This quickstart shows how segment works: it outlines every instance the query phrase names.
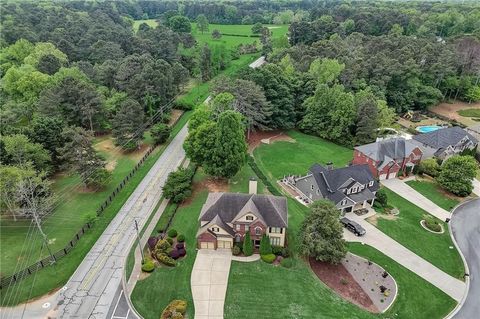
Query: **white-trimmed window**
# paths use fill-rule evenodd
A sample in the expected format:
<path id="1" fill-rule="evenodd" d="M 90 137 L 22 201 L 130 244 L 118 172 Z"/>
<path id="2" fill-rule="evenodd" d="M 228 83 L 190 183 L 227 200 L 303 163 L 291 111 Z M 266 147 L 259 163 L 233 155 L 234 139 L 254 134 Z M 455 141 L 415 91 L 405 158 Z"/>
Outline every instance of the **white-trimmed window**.
<path id="1" fill-rule="evenodd" d="M 262 230 L 261 227 L 256 227 L 255 230 L 255 235 L 261 235 L 262 234 Z"/>
<path id="2" fill-rule="evenodd" d="M 347 201 L 348 200 L 344 199 L 341 201 L 341 205 L 343 206 L 346 205 Z"/>
<path id="3" fill-rule="evenodd" d="M 239 225 L 241 224 L 236 224 L 236 230 L 239 231 L 241 226 Z"/>
<path id="4" fill-rule="evenodd" d="M 281 233 L 282 228 L 280 227 L 270 227 L 270 233 Z"/>
<path id="5" fill-rule="evenodd" d="M 355 193 L 356 193 L 358 189 L 357 187 L 352 187 L 352 191 L 350 192 Z"/>
<path id="6" fill-rule="evenodd" d="M 217 227 L 213 227 L 210 229 L 214 232 L 219 232 L 219 228 Z"/>
<path id="7" fill-rule="evenodd" d="M 249 225 L 245 225 L 245 232 L 248 232 L 249 230 Z"/>
<path id="8" fill-rule="evenodd" d="M 369 186 L 373 186 L 374 182 L 373 180 L 369 182 Z"/>
<path id="9" fill-rule="evenodd" d="M 248 215 L 247 217 L 246 215 L 246 220 L 251 221 L 255 220 L 254 219 L 254 217 L 250 215 Z"/>
<path id="10" fill-rule="evenodd" d="M 280 246 L 280 238 L 278 237 L 270 237 L 270 241 L 271 245 L 276 246 Z"/>
<path id="11" fill-rule="evenodd" d="M 312 183 L 311 188 L 311 190 L 314 190 L 314 185 Z"/>

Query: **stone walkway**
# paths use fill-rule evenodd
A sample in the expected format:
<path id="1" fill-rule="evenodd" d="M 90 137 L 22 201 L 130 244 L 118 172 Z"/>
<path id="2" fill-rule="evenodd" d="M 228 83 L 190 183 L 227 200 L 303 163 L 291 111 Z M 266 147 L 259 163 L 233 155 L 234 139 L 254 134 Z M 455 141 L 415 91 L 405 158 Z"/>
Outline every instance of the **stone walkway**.
<path id="1" fill-rule="evenodd" d="M 444 210 L 421 194 L 408 185 L 404 181 L 395 178 L 395 179 L 382 180 L 381 183 L 384 186 L 388 188 L 402 197 L 421 208 L 432 215 L 443 221 L 450 217 L 450 212 Z"/>
<path id="2" fill-rule="evenodd" d="M 417 255 L 400 244 L 363 219 L 366 216 L 371 215 L 358 216 L 352 213 L 348 213 L 346 217 L 357 222 L 366 229 L 366 234 L 359 238 L 345 228 L 344 232 L 344 236 L 347 241 L 354 242 L 360 242 L 366 244 L 375 248 L 387 256 L 393 259 L 398 263 L 410 270 L 443 291 L 458 302 L 462 299 L 466 289 L 465 283 L 453 277 L 439 269 L 435 266 Z"/>
<path id="3" fill-rule="evenodd" d="M 222 249 L 212 250 L 202 249 L 197 252 L 196 258 L 191 275 L 191 282 L 192 296 L 194 301 L 195 313 L 195 319 L 223 319 L 225 298 L 228 284 L 229 273 L 232 260 L 236 261 L 249 262 L 261 259 L 259 255 L 254 255 L 247 257 L 232 256 L 230 249 Z"/>

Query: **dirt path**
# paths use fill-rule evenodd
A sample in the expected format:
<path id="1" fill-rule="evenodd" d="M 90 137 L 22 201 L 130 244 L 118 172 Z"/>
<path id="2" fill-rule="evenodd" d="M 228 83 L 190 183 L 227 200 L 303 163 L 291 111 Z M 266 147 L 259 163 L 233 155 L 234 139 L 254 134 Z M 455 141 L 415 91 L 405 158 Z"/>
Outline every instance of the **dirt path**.
<path id="1" fill-rule="evenodd" d="M 261 145 L 265 141 L 267 145 L 277 141 L 283 141 L 294 142 L 296 141 L 282 131 L 275 130 L 273 131 L 258 131 L 250 133 L 250 136 L 248 140 L 248 152 L 253 154 L 254 149 Z"/>

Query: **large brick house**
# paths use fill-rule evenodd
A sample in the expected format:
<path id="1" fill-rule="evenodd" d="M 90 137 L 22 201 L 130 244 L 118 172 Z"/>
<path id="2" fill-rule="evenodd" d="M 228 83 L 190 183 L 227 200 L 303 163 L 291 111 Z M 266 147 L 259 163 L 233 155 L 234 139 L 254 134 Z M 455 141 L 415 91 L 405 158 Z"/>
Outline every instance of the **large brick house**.
<path id="1" fill-rule="evenodd" d="M 403 138 L 393 138 L 355 147 L 354 150 L 354 157 L 352 162 L 354 165 L 367 164 L 375 177 L 381 180 L 386 179 L 395 178 L 400 170 L 406 173 L 409 173 L 415 165 L 419 164 L 422 158 L 423 153 L 420 147 L 410 140 L 406 140 Z"/>
<path id="2" fill-rule="evenodd" d="M 198 248 L 205 249 L 232 248 L 234 243 L 243 241 L 245 235 L 248 231 L 255 247 L 259 247 L 261 238 L 266 233 L 269 237 L 272 245 L 281 246 L 285 246 L 286 231 L 288 223 L 287 206 L 287 202 L 285 197 L 266 195 L 231 193 L 209 193 L 206 201 L 202 208 L 199 219 L 200 223 L 200 228 L 197 233 L 197 242 Z"/>
<path id="3" fill-rule="evenodd" d="M 332 165 L 322 166 L 318 164 L 313 164 L 306 176 L 292 178 L 288 178 L 288 183 L 296 189 L 297 193 L 301 194 L 303 201 L 310 202 L 323 199 L 327 199 L 333 202 L 342 213 L 350 212 L 369 207 L 374 203 L 376 191 L 380 187 L 371 172 L 368 165 L 354 165 L 335 169 Z"/>
<path id="4" fill-rule="evenodd" d="M 473 135 L 461 128 L 456 126 L 454 127 L 444 128 L 432 132 L 420 134 L 413 136 L 412 142 L 422 149 L 423 154 L 423 158 L 435 157 L 444 160 L 454 155 L 459 154 L 466 150 L 472 150 L 476 148 L 478 144 L 478 140 Z"/>

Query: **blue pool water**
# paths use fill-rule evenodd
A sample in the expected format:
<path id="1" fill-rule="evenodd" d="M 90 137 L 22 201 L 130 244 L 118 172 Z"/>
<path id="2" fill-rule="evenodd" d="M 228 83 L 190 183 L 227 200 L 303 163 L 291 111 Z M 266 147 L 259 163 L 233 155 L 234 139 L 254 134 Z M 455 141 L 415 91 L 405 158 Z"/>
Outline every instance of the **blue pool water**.
<path id="1" fill-rule="evenodd" d="M 435 131 L 441 128 L 441 126 L 435 125 L 432 125 L 428 126 L 420 126 L 416 127 L 416 130 L 421 133 L 426 133 Z"/>

